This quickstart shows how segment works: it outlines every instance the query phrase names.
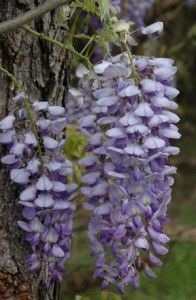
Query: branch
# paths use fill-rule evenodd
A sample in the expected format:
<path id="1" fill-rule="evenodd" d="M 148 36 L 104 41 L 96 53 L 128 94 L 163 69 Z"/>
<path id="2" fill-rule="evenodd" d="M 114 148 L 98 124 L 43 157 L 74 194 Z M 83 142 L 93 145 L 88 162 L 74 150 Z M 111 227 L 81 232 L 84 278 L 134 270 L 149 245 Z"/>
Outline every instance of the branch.
<path id="1" fill-rule="evenodd" d="M 6 33 L 13 30 L 17 29 L 30 22 L 37 18 L 38 18 L 51 11 L 59 7 L 68 2 L 68 0 L 49 0 L 42 4 L 31 10 L 13 19 L 0 23 L 0 34 Z"/>
<path id="2" fill-rule="evenodd" d="M 63 49 L 64 49 L 68 50 L 80 60 L 85 62 L 87 66 L 91 71 L 93 70 L 93 66 L 86 56 L 83 55 L 77 52 L 74 48 L 74 47 L 68 44 L 64 44 L 43 34 L 41 33 L 39 33 L 33 30 L 29 27 L 28 26 L 24 26 L 24 29 L 28 32 L 32 34 L 36 37 L 47 41 L 56 45 Z"/>

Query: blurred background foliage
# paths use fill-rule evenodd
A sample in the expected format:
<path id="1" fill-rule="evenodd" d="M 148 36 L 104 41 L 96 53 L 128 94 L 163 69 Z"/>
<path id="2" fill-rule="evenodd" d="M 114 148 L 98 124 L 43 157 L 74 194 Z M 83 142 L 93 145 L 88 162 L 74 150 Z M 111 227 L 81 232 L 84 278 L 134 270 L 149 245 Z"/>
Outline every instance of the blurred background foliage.
<path id="1" fill-rule="evenodd" d="M 160 57 L 169 57 L 174 59 L 178 69 L 177 76 L 174 83 L 180 91 L 177 102 L 179 103 L 178 113 L 181 118 L 180 127 L 180 131 L 183 137 L 178 141 L 174 143 L 181 148 L 180 155 L 171 159 L 171 164 L 178 166 L 178 172 L 175 178 L 175 184 L 173 187 L 173 200 L 169 207 L 169 212 L 170 222 L 164 230 L 172 237 L 169 246 L 170 250 L 169 254 L 164 257 L 164 265 L 160 268 L 155 268 L 158 279 L 153 281 L 141 274 L 140 285 L 139 290 L 134 290 L 128 286 L 123 300 L 152 300 L 156 299 L 163 300 L 196 300 L 196 186 L 196 74 L 196 0 L 156 0 L 148 13 L 146 20 L 146 24 L 150 24 L 156 21 L 163 21 L 165 26 L 164 32 L 159 39 L 155 41 L 139 38 L 138 45 L 134 50 L 136 54 Z M 86 230 L 90 215 L 80 206 L 75 214 L 75 234 L 73 239 L 72 256 L 67 266 L 69 273 L 65 278 L 61 288 L 61 296 L 63 300 L 121 300 L 120 296 L 116 294 L 116 290 L 110 290 L 107 292 L 101 292 L 99 286 L 101 282 L 92 279 L 94 269 L 86 234 Z M 69 127 L 68 132 L 71 146 L 65 149 L 65 154 L 70 158 L 76 160 L 85 154 L 85 148 L 87 141 L 74 130 Z M 77 170 L 78 183 L 80 179 L 79 169 Z"/>

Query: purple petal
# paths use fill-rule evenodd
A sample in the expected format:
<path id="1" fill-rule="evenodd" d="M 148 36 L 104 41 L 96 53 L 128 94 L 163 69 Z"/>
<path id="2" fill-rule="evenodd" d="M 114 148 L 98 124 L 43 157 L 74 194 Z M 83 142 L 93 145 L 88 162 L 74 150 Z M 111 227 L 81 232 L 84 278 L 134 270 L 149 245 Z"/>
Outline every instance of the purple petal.
<path id="1" fill-rule="evenodd" d="M 31 232 L 32 231 L 31 228 L 30 228 L 28 223 L 21 221 L 17 221 L 17 223 L 24 231 Z"/>
<path id="2" fill-rule="evenodd" d="M 144 154 L 144 150 L 143 150 L 142 146 L 141 146 L 138 144 L 132 144 L 134 143 L 130 144 L 132 143 L 128 144 L 127 145 L 124 149 L 125 152 L 132 155 L 142 156 Z"/>
<path id="3" fill-rule="evenodd" d="M 55 139 L 48 137 L 44 136 L 46 137 L 43 137 L 43 143 L 45 148 L 49 150 L 55 150 L 57 148 L 58 144 L 58 143 Z"/>
<path id="4" fill-rule="evenodd" d="M 96 102 L 97 105 L 102 107 L 106 107 L 111 106 L 117 103 L 118 101 L 118 97 L 116 96 L 112 96 L 108 97 L 105 97 L 98 100 Z"/>
<path id="5" fill-rule="evenodd" d="M 27 201 L 34 200 L 36 196 L 37 190 L 35 187 L 36 186 L 30 186 L 26 188 L 20 195 L 20 200 L 23 201 Z"/>
<path id="6" fill-rule="evenodd" d="M 40 233 L 44 231 L 44 227 L 43 225 L 37 217 L 36 217 L 30 221 L 29 226 L 31 229 L 33 231 L 37 233 Z"/>
<path id="7" fill-rule="evenodd" d="M 53 208 L 57 210 L 61 210 L 69 208 L 70 205 L 68 201 L 60 200 L 56 200 L 54 203 Z"/>
<path id="8" fill-rule="evenodd" d="M 89 145 L 98 146 L 102 144 L 102 141 L 103 133 L 98 132 L 93 134 L 90 136 L 89 142 L 91 144 Z"/>
<path id="9" fill-rule="evenodd" d="M 114 123 L 117 119 L 116 117 L 112 116 L 107 116 L 109 117 L 104 117 L 100 118 L 97 122 L 97 124 L 102 125 Z"/>
<path id="10" fill-rule="evenodd" d="M 144 144 L 144 146 L 149 149 L 155 149 L 163 147 L 165 145 L 165 141 L 162 139 L 158 137 L 154 136 L 149 136 L 145 139 Z"/>
<path id="11" fill-rule="evenodd" d="M 94 126 L 94 122 L 96 118 L 96 116 L 94 115 L 87 115 L 89 116 L 85 116 L 81 118 L 80 118 L 78 122 L 81 127 L 90 127 Z"/>
<path id="12" fill-rule="evenodd" d="M 125 173 L 125 174 L 113 171 L 108 171 L 107 174 L 112 177 L 117 178 L 126 179 L 124 178 L 129 178 L 129 175 Z"/>
<path id="13" fill-rule="evenodd" d="M 55 120 L 50 123 L 50 126 L 52 133 L 57 134 L 61 133 L 65 128 L 67 123 L 67 119 L 64 117 L 65 118 L 60 118 Z"/>
<path id="14" fill-rule="evenodd" d="M 36 124 L 40 129 L 44 131 L 47 130 L 50 124 L 50 120 L 46 119 L 41 119 L 37 121 Z"/>
<path id="15" fill-rule="evenodd" d="M 15 134 L 15 130 L 9 130 L 0 134 L 0 143 L 3 144 L 8 144 L 12 142 L 13 141 L 13 137 Z"/>
<path id="16" fill-rule="evenodd" d="M 106 182 L 102 182 L 98 184 L 93 188 L 92 193 L 93 196 L 103 196 L 107 193 L 106 192 L 108 186 Z"/>
<path id="17" fill-rule="evenodd" d="M 85 176 L 82 176 L 81 180 L 83 183 L 90 184 L 90 185 L 95 183 L 96 182 L 99 177 L 100 179 L 100 172 L 92 172 L 94 173 L 90 173 L 83 175 Z"/>
<path id="18" fill-rule="evenodd" d="M 36 101 L 33 103 L 34 110 L 37 111 L 47 111 L 48 107 L 48 102 L 40 101 L 42 102 Z"/>
<path id="19" fill-rule="evenodd" d="M 162 266 L 162 264 L 163 264 L 161 260 L 157 258 L 157 257 L 150 252 L 149 255 L 149 259 L 152 264 L 156 266 Z"/>
<path id="20" fill-rule="evenodd" d="M 95 214 L 102 215 L 106 215 L 110 213 L 111 209 L 110 205 L 106 204 L 101 204 L 103 205 L 98 206 L 94 211 Z"/>
<path id="21" fill-rule="evenodd" d="M 82 165 L 88 167 L 86 166 L 91 166 L 95 164 L 97 160 L 97 157 L 95 156 L 87 156 L 85 157 L 81 159 L 80 159 L 78 163 L 80 164 L 78 165 Z"/>
<path id="22" fill-rule="evenodd" d="M 118 226 L 118 227 L 113 234 L 113 237 L 116 238 L 120 238 L 124 236 L 125 236 L 126 232 L 125 225 L 122 224 Z"/>
<path id="23" fill-rule="evenodd" d="M 168 249 L 161 245 L 155 242 L 152 242 L 152 245 L 153 249 L 157 254 L 164 255 L 168 253 Z"/>
<path id="24" fill-rule="evenodd" d="M 49 178 L 47 176 L 43 175 L 38 179 L 38 180 L 36 184 L 36 188 L 41 191 L 48 191 L 52 189 L 53 185 Z"/>
<path id="25" fill-rule="evenodd" d="M 37 147 L 37 141 L 34 134 L 32 133 L 27 133 L 23 136 L 25 136 L 24 143 L 27 145 Z"/>
<path id="26" fill-rule="evenodd" d="M 125 207 L 125 211 L 128 216 L 137 216 L 144 213 L 145 211 L 145 210 L 144 206 L 139 203 L 135 201 L 132 200 L 128 202 Z"/>
<path id="27" fill-rule="evenodd" d="M 143 117 L 150 117 L 154 115 L 154 113 L 149 104 L 147 103 L 139 103 L 139 104 L 135 111 L 134 112 L 135 115 Z"/>
<path id="28" fill-rule="evenodd" d="M 30 181 L 29 180 L 30 173 L 23 168 L 19 169 L 12 169 L 10 173 L 10 176 L 11 180 L 19 184 L 26 184 Z"/>
<path id="29" fill-rule="evenodd" d="M 178 123 L 180 119 L 175 113 L 168 111 L 164 110 L 163 109 L 162 114 L 168 117 L 170 122 L 173 123 Z"/>
<path id="30" fill-rule="evenodd" d="M 93 92 L 93 96 L 97 99 L 102 99 L 100 98 L 106 97 L 113 96 L 115 91 L 115 89 L 114 88 L 106 87 L 107 88 L 103 88 L 96 90 L 97 91 Z"/>
<path id="31" fill-rule="evenodd" d="M 53 244 L 52 250 L 52 254 L 56 257 L 60 258 L 64 257 L 65 254 L 61 247 L 56 244 L 54 246 Z"/>
<path id="32" fill-rule="evenodd" d="M 179 91 L 175 88 L 170 86 L 166 86 L 165 89 L 165 96 L 169 98 L 170 99 L 175 98 L 179 93 Z"/>
<path id="33" fill-rule="evenodd" d="M 157 91 L 158 87 L 156 82 L 150 79 L 142 79 L 141 81 L 142 89 L 144 92 L 145 93 L 152 93 Z"/>
<path id="34" fill-rule="evenodd" d="M 59 235 L 56 229 L 52 228 L 51 227 L 48 231 L 44 232 L 42 236 L 42 240 L 46 243 L 56 243 L 58 241 L 59 237 Z"/>
<path id="35" fill-rule="evenodd" d="M 110 137 L 119 138 L 123 138 L 125 135 L 124 131 L 123 130 L 123 129 L 116 127 L 118 128 L 113 128 L 106 131 L 106 135 Z"/>
<path id="36" fill-rule="evenodd" d="M 19 159 L 14 156 L 16 155 L 11 154 L 9 155 L 4 156 L 1 158 L 1 162 L 4 164 L 6 164 L 10 165 L 16 163 L 18 160 Z"/>
<path id="37" fill-rule="evenodd" d="M 177 67 L 170 66 L 168 67 L 162 67 L 155 69 L 153 70 L 155 71 L 153 71 L 157 78 L 163 80 L 167 80 L 171 79 L 172 76 L 176 73 L 177 69 Z"/>
<path id="38" fill-rule="evenodd" d="M 48 110 L 49 114 L 53 117 L 59 117 L 65 114 L 65 108 L 60 106 L 49 106 Z"/>
<path id="39" fill-rule="evenodd" d="M 156 275 L 148 265 L 148 264 L 145 263 L 144 265 L 144 269 L 145 273 L 148 277 L 152 279 L 156 279 L 158 277 Z"/>
<path id="40" fill-rule="evenodd" d="M 135 247 L 147 250 L 149 249 L 149 245 L 145 237 L 141 236 L 142 237 L 137 238 L 135 242 L 134 243 Z"/>
<path id="41" fill-rule="evenodd" d="M 148 38 L 154 39 L 158 38 L 163 29 L 163 22 L 157 22 L 155 23 L 154 23 L 142 29 L 142 33 L 147 35 L 150 37 Z"/>
<path id="42" fill-rule="evenodd" d="M 169 138 L 178 139 L 182 136 L 181 135 L 178 131 L 174 129 L 170 126 L 170 128 L 168 128 L 160 129 L 159 132 L 162 136 Z"/>
<path id="43" fill-rule="evenodd" d="M 106 61 L 104 61 L 101 63 L 96 65 L 94 68 L 95 73 L 99 74 L 103 74 L 104 70 L 110 65 L 111 65 L 111 63 Z"/>
<path id="44" fill-rule="evenodd" d="M 124 89 L 120 91 L 118 95 L 121 97 L 130 97 L 140 94 L 140 90 L 138 89 L 139 88 L 133 85 L 131 85 L 129 86 Z"/>
<path id="45" fill-rule="evenodd" d="M 21 143 L 17 143 L 10 149 L 10 153 L 14 154 L 18 156 L 21 156 L 23 153 L 25 149 L 25 144 Z"/>
<path id="46" fill-rule="evenodd" d="M 52 190 L 55 192 L 62 192 L 66 190 L 66 185 L 58 181 L 54 181 L 52 182 L 53 186 Z"/>
<path id="47" fill-rule="evenodd" d="M 39 172 L 39 168 L 41 164 L 39 160 L 36 158 L 32 158 L 28 163 L 26 169 L 27 170 L 32 174 L 35 174 Z"/>
<path id="48" fill-rule="evenodd" d="M 45 206 L 45 208 L 50 207 L 53 205 L 54 201 L 54 199 L 48 194 L 40 194 L 36 199 L 34 202 L 34 204 L 38 207 L 44 208 Z"/>
<path id="49" fill-rule="evenodd" d="M 15 118 L 13 115 L 8 115 L 8 116 L 1 120 L 0 123 L 0 129 L 3 130 L 7 130 L 12 129 L 14 124 Z"/>

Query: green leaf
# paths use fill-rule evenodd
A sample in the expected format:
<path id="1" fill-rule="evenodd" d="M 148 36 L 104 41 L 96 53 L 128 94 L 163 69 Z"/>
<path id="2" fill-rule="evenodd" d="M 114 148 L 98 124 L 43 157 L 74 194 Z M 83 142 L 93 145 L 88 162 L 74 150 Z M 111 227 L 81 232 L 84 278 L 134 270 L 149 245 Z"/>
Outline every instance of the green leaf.
<path id="1" fill-rule="evenodd" d="M 98 3 L 99 3 L 100 15 L 100 19 L 102 20 L 110 14 L 111 6 L 110 0 L 99 0 Z"/>

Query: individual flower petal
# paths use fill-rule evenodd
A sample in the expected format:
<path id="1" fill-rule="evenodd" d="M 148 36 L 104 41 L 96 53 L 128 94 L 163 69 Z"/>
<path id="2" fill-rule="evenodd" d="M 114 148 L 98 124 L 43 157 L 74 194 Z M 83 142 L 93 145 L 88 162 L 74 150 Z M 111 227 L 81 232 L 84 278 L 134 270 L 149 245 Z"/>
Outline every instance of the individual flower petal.
<path id="1" fill-rule="evenodd" d="M 35 135 L 32 133 L 27 133 L 23 136 L 25 136 L 24 143 L 29 146 L 32 146 L 37 147 L 37 141 Z"/>
<path id="2" fill-rule="evenodd" d="M 52 253 L 55 257 L 60 258 L 64 257 L 65 254 L 61 247 L 57 244 L 53 245 L 52 249 Z"/>
<path id="3" fill-rule="evenodd" d="M 34 202 L 34 203 L 37 207 L 46 208 L 51 207 L 54 203 L 54 199 L 48 194 L 40 194 L 36 199 Z"/>
<path id="4" fill-rule="evenodd" d="M 53 117 L 59 117 L 64 115 L 65 113 L 65 108 L 60 106 L 49 106 L 48 109 L 49 114 Z"/>
<path id="5" fill-rule="evenodd" d="M 163 22 L 157 22 L 155 23 L 154 23 L 142 29 L 142 33 L 148 35 L 149 38 L 153 39 L 157 39 L 162 31 L 163 29 Z"/>
<path id="6" fill-rule="evenodd" d="M 3 144 L 7 144 L 12 143 L 14 135 L 15 135 L 15 130 L 8 130 L 8 131 L 0 133 L 0 143 Z"/>
<path id="7" fill-rule="evenodd" d="M 67 119 L 65 117 L 63 118 L 59 118 L 51 122 L 50 123 L 51 132 L 55 134 L 57 134 L 62 133 L 65 128 L 67 123 Z"/>
<path id="8" fill-rule="evenodd" d="M 110 65 L 111 65 L 111 63 L 106 61 L 104 61 L 101 63 L 96 65 L 94 68 L 95 73 L 99 74 L 103 74 L 104 70 Z"/>
<path id="9" fill-rule="evenodd" d="M 123 138 L 125 135 L 124 130 L 118 127 L 117 128 L 113 128 L 106 131 L 106 135 L 110 137 L 119 138 Z"/>
<path id="10" fill-rule="evenodd" d="M 112 96 L 108 97 L 105 97 L 98 100 L 96 102 L 97 105 L 103 107 L 108 107 L 113 105 L 117 103 L 118 101 L 118 97 L 116 96 Z"/>
<path id="11" fill-rule="evenodd" d="M 160 255 L 164 255 L 168 253 L 168 249 L 161 245 L 155 242 L 152 242 L 152 245 L 153 249 L 156 253 Z"/>
<path id="12" fill-rule="evenodd" d="M 27 187 L 20 195 L 20 200 L 23 201 L 30 201 L 35 199 L 37 191 L 36 187 L 32 185 L 32 186 Z"/>
<path id="13" fill-rule="evenodd" d="M 59 210 L 63 210 L 69 208 L 70 205 L 68 201 L 61 200 L 57 200 L 54 202 L 53 209 Z"/>
<path id="14" fill-rule="evenodd" d="M 52 189 L 53 185 L 53 184 L 50 180 L 46 175 L 42 175 L 38 180 L 36 184 L 36 186 L 37 190 L 44 191 L 50 191 Z"/>
<path id="15" fill-rule="evenodd" d="M 94 92 L 93 91 L 93 95 L 96 99 L 100 99 L 106 97 L 113 96 L 115 91 L 114 88 L 108 87 L 104 88 L 98 89 Z"/>
<path id="16" fill-rule="evenodd" d="M 53 150 L 57 148 L 58 146 L 58 142 L 54 139 L 47 136 L 46 136 L 44 137 L 43 138 L 43 143 L 45 148 L 49 150 Z"/>
<path id="17" fill-rule="evenodd" d="M 153 71 L 157 78 L 163 80 L 170 80 L 172 76 L 176 73 L 177 69 L 177 67 L 171 66 L 169 67 L 163 67 L 155 69 L 153 70 L 155 71 Z"/>
<path id="18" fill-rule="evenodd" d="M 39 119 L 36 123 L 36 124 L 40 129 L 44 131 L 47 130 L 51 122 L 49 121 L 51 120 L 45 119 Z"/>
<path id="19" fill-rule="evenodd" d="M 141 236 L 137 238 L 134 243 L 135 247 L 140 248 L 147 250 L 149 249 L 149 245 L 145 237 Z"/>
<path id="20" fill-rule="evenodd" d="M 142 79 L 141 81 L 142 89 L 144 92 L 145 93 L 153 93 L 157 91 L 158 87 L 157 82 L 154 81 L 150 79 L 144 78 L 146 79 Z"/>
<path id="21" fill-rule="evenodd" d="M 27 170 L 32 174 L 35 174 L 39 172 L 40 167 L 41 163 L 39 159 L 35 158 L 32 158 L 28 163 L 26 169 Z"/>
<path id="22" fill-rule="evenodd" d="M 143 117 L 150 117 L 154 115 L 154 113 L 149 104 L 147 103 L 140 103 L 134 112 L 135 115 Z"/>
<path id="23" fill-rule="evenodd" d="M 83 176 L 82 176 L 81 180 L 82 182 L 90 185 L 95 183 L 100 177 L 100 172 L 95 172 L 91 173 L 88 173 Z"/>
<path id="24" fill-rule="evenodd" d="M 156 279 L 158 277 L 156 275 L 148 265 L 148 264 L 145 263 L 144 265 L 144 269 L 145 273 L 148 277 L 152 279 Z"/>
<path id="25" fill-rule="evenodd" d="M 30 174 L 26 169 L 22 168 L 20 169 L 12 169 L 10 173 L 10 176 L 11 180 L 19 184 L 27 184 L 29 182 L 29 178 Z"/>
<path id="26" fill-rule="evenodd" d="M 66 185 L 58 181 L 52 181 L 53 186 L 52 189 L 54 192 L 62 192 L 66 190 Z"/>
<path id="27" fill-rule="evenodd" d="M 13 115 L 8 115 L 8 116 L 1 120 L 0 123 L 0 129 L 3 130 L 7 130 L 12 129 L 14 124 L 15 118 Z"/>
<path id="28" fill-rule="evenodd" d="M 140 94 L 140 90 L 138 89 L 139 88 L 133 85 L 130 85 L 124 89 L 120 91 L 118 95 L 121 97 L 130 97 Z"/>
<path id="29" fill-rule="evenodd" d="M 17 162 L 18 161 L 18 157 L 17 159 L 16 156 L 12 154 L 4 156 L 1 158 L 1 162 L 4 164 L 12 165 L 13 164 Z"/>
<path id="30" fill-rule="evenodd" d="M 87 166 L 91 166 L 95 164 L 97 159 L 96 156 L 87 156 L 83 158 L 78 161 L 79 165 Z"/>
<path id="31" fill-rule="evenodd" d="M 23 153 L 25 149 L 25 144 L 21 143 L 17 143 L 10 149 L 10 153 L 14 154 L 18 156 L 21 156 Z"/>
<path id="32" fill-rule="evenodd" d="M 132 143 L 128 144 L 127 145 L 124 149 L 125 152 L 132 155 L 141 156 L 144 154 L 144 151 L 141 145 Z"/>
<path id="33" fill-rule="evenodd" d="M 95 209 L 94 213 L 99 215 L 103 215 L 108 214 L 110 213 L 111 209 L 110 205 L 106 204 L 103 204 L 99 206 Z"/>
<path id="34" fill-rule="evenodd" d="M 41 111 L 47 111 L 48 107 L 48 102 L 44 101 L 40 101 L 39 103 L 39 101 L 35 101 L 33 104 L 34 110 L 38 112 Z"/>
<path id="35" fill-rule="evenodd" d="M 150 149 L 154 149 L 161 148 L 165 146 L 165 141 L 162 139 L 158 137 L 154 136 L 148 136 L 145 140 L 143 145 L 147 148 Z"/>
<path id="36" fill-rule="evenodd" d="M 85 74 L 86 76 L 90 71 L 82 64 L 79 64 L 79 65 L 76 70 L 76 76 L 79 78 L 83 78 Z"/>
<path id="37" fill-rule="evenodd" d="M 78 121 L 80 126 L 83 127 L 90 127 L 94 126 L 94 122 L 96 118 L 96 116 L 94 115 L 87 115 L 89 116 L 85 116 L 79 119 L 79 121 Z"/>

